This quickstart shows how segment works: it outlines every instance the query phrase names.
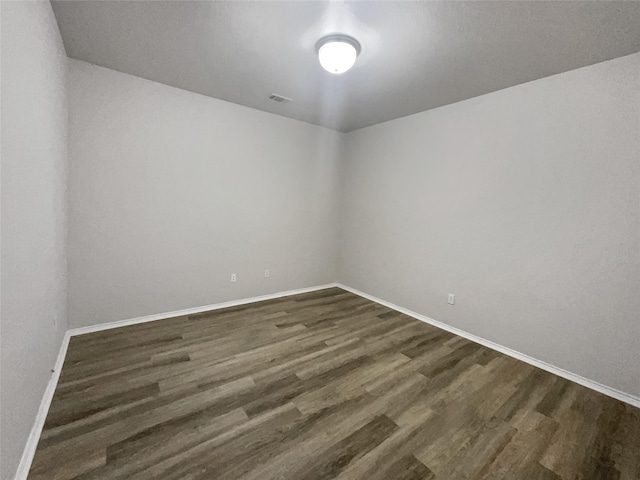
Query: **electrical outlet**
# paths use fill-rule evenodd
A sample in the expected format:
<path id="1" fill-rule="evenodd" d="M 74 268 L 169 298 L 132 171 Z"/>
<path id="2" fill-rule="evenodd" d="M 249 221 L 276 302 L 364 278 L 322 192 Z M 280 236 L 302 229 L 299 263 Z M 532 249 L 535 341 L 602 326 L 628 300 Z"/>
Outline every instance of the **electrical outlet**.
<path id="1" fill-rule="evenodd" d="M 264 274 L 264 278 L 269 278 L 270 276 L 270 271 L 269 269 L 265 269 Z"/>
<path id="2" fill-rule="evenodd" d="M 452 305 L 454 305 L 455 301 L 455 295 L 453 294 L 449 294 L 448 297 L 448 303 Z"/>
<path id="3" fill-rule="evenodd" d="M 237 278 L 235 273 L 231 274 L 231 282 L 236 282 Z"/>

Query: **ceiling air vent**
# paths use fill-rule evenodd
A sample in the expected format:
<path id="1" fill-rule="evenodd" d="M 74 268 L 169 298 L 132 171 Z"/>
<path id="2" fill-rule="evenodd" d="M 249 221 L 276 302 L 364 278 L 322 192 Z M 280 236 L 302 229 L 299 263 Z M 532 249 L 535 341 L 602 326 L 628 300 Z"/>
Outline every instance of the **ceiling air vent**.
<path id="1" fill-rule="evenodd" d="M 271 94 L 268 98 L 269 98 L 269 100 L 274 102 L 277 103 L 284 104 L 293 101 L 292 99 L 276 94 Z"/>

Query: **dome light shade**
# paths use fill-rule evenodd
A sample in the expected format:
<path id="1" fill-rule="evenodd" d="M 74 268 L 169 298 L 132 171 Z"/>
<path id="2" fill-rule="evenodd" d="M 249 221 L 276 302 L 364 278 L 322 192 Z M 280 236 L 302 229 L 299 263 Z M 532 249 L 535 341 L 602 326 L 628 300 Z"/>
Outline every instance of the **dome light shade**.
<path id="1" fill-rule="evenodd" d="M 353 66 L 360 51 L 360 45 L 354 38 L 343 35 L 332 35 L 323 38 L 317 43 L 316 47 L 320 64 L 324 69 L 333 74 L 340 74 L 345 72 Z"/>

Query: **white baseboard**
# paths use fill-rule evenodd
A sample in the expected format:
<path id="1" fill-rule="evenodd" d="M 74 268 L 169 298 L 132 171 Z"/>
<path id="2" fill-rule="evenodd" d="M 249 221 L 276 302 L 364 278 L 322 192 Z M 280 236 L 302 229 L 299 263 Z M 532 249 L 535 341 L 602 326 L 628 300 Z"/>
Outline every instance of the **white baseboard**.
<path id="1" fill-rule="evenodd" d="M 42 399 L 33 425 L 28 438 L 15 476 L 15 480 L 23 480 L 27 478 L 48 412 L 60 375 L 65 358 L 70 338 L 69 330 L 64 335 L 60 349 L 53 370 Z"/>
<path id="2" fill-rule="evenodd" d="M 322 285 L 264 295 L 214 304 L 175 311 L 156 314 L 129 319 L 76 328 L 69 330 L 70 336 L 80 335 L 125 326 L 132 325 L 188 315 L 192 315 L 205 312 L 257 302 L 279 298 L 286 296 L 294 295 L 316 291 L 329 288 L 336 287 L 337 283 L 331 283 Z"/>
<path id="3" fill-rule="evenodd" d="M 262 301 L 321 290 L 338 286 L 336 283 L 322 285 L 287 291 L 204 306 L 112 322 L 67 330 L 64 336 L 54 368 L 39 407 L 34 424 L 27 440 L 14 480 L 26 480 L 33 461 L 34 456 L 44 425 L 58 382 L 68 347 L 70 338 L 73 336 L 126 326 L 181 316 L 189 315 Z"/>
<path id="4" fill-rule="evenodd" d="M 376 297 L 365 293 L 351 287 L 338 283 L 338 287 L 358 295 L 419 320 L 497 351 L 564 378 L 613 398 L 638 408 L 640 408 L 640 398 L 607 386 L 547 363 L 511 349 L 430 318 Z"/>

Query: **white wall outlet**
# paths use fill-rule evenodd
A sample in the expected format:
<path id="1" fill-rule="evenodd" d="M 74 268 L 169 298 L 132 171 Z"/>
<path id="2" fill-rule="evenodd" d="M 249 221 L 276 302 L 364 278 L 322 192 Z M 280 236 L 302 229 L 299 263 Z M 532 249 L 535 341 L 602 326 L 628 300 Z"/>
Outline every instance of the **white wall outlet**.
<path id="1" fill-rule="evenodd" d="M 448 297 L 448 303 L 452 305 L 454 305 L 455 301 L 455 295 L 453 294 L 449 294 Z"/>
<path id="2" fill-rule="evenodd" d="M 267 278 L 271 277 L 270 276 L 270 271 L 269 269 L 265 269 L 264 273 L 264 277 Z"/>
<path id="3" fill-rule="evenodd" d="M 231 274 L 231 282 L 236 282 L 237 278 L 235 273 Z"/>

